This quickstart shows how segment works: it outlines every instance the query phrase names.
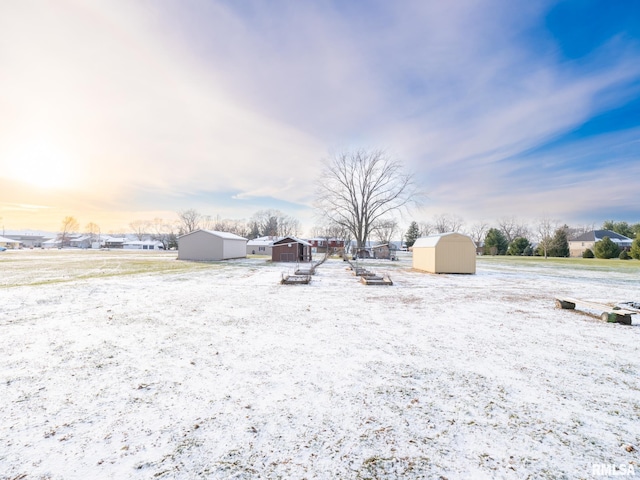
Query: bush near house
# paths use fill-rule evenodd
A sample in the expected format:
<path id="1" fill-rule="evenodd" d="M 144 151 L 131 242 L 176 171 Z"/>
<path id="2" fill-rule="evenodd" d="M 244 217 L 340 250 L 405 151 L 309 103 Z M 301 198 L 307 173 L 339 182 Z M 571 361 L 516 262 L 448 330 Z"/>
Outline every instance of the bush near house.
<path id="1" fill-rule="evenodd" d="M 617 244 L 615 244 L 608 236 L 604 236 L 602 240 L 596 243 L 594 247 L 594 253 L 597 258 L 604 259 L 609 259 L 618 257 L 620 253 L 620 250 Z"/>
<path id="2" fill-rule="evenodd" d="M 627 260 L 631 259 L 631 258 L 626 250 L 622 250 L 619 255 L 619 259 L 623 260 Z"/>
<path id="3" fill-rule="evenodd" d="M 630 255 L 632 258 L 640 260 L 640 233 L 638 233 L 632 244 L 630 251 Z"/>
<path id="4" fill-rule="evenodd" d="M 582 253 L 582 257 L 585 258 L 594 258 L 594 254 L 592 250 L 588 248 Z"/>

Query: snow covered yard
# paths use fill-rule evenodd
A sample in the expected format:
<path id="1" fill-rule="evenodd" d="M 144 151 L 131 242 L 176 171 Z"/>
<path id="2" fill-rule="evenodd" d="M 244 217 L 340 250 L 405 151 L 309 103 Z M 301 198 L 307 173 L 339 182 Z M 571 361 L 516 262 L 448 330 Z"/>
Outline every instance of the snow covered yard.
<path id="1" fill-rule="evenodd" d="M 367 263 L 367 268 L 391 275 L 394 287 L 362 286 L 341 261 L 331 260 L 320 266 L 310 285 L 280 286 L 281 273 L 292 267 L 254 259 L 211 264 L 177 262 L 173 253 L 22 251 L 0 256 L 0 479 L 164 478 L 594 478 L 594 464 L 631 468 L 640 476 L 640 331 L 637 318 L 632 326 L 608 324 L 579 312 L 555 309 L 554 296 L 563 295 L 607 302 L 639 299 L 640 263 L 619 270 L 579 268 L 495 258 L 479 259 L 477 276 L 433 275 L 412 271 L 408 256 L 397 262 Z"/>

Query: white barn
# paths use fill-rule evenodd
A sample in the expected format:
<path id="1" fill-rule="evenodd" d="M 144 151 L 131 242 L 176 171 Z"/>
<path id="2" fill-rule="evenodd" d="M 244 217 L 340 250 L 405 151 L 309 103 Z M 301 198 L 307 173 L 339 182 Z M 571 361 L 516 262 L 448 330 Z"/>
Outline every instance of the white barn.
<path id="1" fill-rule="evenodd" d="M 178 260 L 206 261 L 215 261 L 246 257 L 246 249 L 247 239 L 232 233 L 208 230 L 198 230 L 178 237 Z"/>
<path id="2" fill-rule="evenodd" d="M 428 236 L 417 239 L 412 248 L 413 254 L 413 268 L 432 273 L 449 273 L 472 274 L 476 273 L 476 247 L 472 239 L 464 234 L 453 232 Z"/>

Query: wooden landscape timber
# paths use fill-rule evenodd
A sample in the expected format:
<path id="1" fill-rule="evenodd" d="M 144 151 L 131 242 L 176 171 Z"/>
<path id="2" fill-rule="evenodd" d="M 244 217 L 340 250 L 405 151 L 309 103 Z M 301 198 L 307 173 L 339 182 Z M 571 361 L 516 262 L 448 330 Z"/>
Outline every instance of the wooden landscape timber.
<path id="1" fill-rule="evenodd" d="M 632 325 L 632 315 L 636 315 L 640 312 L 622 308 L 618 306 L 613 306 L 595 302 L 565 297 L 555 299 L 556 307 L 564 309 L 569 309 L 574 310 L 577 306 L 581 310 L 585 310 L 599 312 L 598 315 L 603 321 L 611 323 L 619 323 L 625 325 Z"/>

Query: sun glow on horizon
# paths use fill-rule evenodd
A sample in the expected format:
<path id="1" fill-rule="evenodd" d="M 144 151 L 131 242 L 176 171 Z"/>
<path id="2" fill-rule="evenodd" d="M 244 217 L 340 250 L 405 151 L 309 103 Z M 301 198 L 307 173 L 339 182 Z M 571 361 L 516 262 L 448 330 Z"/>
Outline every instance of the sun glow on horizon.
<path id="1" fill-rule="evenodd" d="M 21 145 L 9 156 L 9 164 L 4 174 L 9 178 L 38 188 L 59 189 L 69 188 L 74 184 L 75 176 L 71 160 L 65 152 L 52 143 L 45 140 L 37 140 Z"/>

